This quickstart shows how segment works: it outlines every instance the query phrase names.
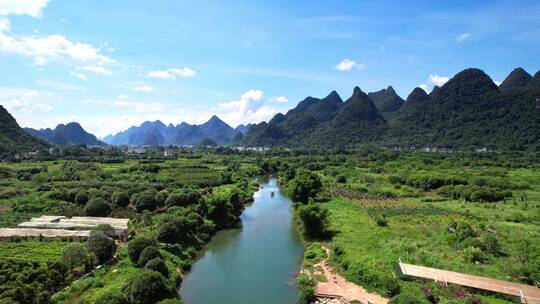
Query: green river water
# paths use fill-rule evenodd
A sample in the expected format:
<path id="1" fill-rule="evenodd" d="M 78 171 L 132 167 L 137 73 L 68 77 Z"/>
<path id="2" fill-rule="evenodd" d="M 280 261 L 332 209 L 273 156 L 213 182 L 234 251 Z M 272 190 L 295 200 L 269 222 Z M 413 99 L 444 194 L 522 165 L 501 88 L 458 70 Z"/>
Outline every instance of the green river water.
<path id="1" fill-rule="evenodd" d="M 188 304 L 294 304 L 298 302 L 299 293 L 295 283 L 295 275 L 300 269 L 304 248 L 299 236 L 294 228 L 292 220 L 292 203 L 279 189 L 274 178 L 260 179 L 262 188 L 254 194 L 254 201 L 252 205 L 246 208 L 241 217 L 243 228 L 219 232 L 205 247 L 201 257 L 193 266 L 191 271 L 184 279 L 180 293 L 183 301 Z M 272 191 L 276 194 L 271 196 Z"/>

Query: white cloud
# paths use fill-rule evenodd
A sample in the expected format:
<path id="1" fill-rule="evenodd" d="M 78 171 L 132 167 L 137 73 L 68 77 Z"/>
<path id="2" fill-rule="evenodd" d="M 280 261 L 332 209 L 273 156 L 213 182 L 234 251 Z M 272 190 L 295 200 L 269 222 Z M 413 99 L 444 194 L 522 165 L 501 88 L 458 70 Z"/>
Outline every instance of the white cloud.
<path id="1" fill-rule="evenodd" d="M 336 65 L 335 68 L 336 69 L 343 72 L 347 71 L 351 71 L 354 68 L 362 69 L 365 68 L 365 64 L 359 63 L 356 62 L 356 61 L 346 58 Z"/>
<path id="2" fill-rule="evenodd" d="M 35 57 L 33 60 L 33 62 L 35 65 L 42 66 L 47 64 L 47 60 L 45 58 L 41 57 Z"/>
<path id="3" fill-rule="evenodd" d="M 417 86 L 421 88 L 428 93 L 432 90 L 434 86 L 438 86 L 441 87 L 446 83 L 449 81 L 449 77 L 444 76 L 440 76 L 436 74 L 430 74 L 428 78 L 427 84 L 421 84 Z"/>
<path id="4" fill-rule="evenodd" d="M 115 99 L 110 100 L 108 99 L 87 99 L 82 101 L 85 103 L 91 103 L 100 105 L 104 105 L 117 107 L 128 108 L 133 111 L 137 113 L 144 113 L 148 114 L 153 113 L 159 113 L 164 111 L 164 104 L 158 102 L 144 101 L 131 101 L 127 95 L 122 94 Z"/>
<path id="5" fill-rule="evenodd" d="M 25 116 L 35 112 L 50 112 L 53 108 L 49 101 L 58 99 L 58 97 L 52 93 L 42 92 L 26 89 L 0 88 L 0 104 L 6 108 L 9 112 L 18 118 L 22 115 Z"/>
<path id="6" fill-rule="evenodd" d="M 62 35 L 52 35 L 40 37 L 35 36 L 19 37 L 10 32 L 9 20 L 3 18 L 0 22 L 0 51 L 20 55 L 31 57 L 36 65 L 44 65 L 51 61 L 68 62 L 76 64 L 80 64 L 91 63 L 97 65 L 105 65 L 115 62 L 111 58 L 101 54 L 99 49 L 89 44 L 70 41 Z"/>
<path id="7" fill-rule="evenodd" d="M 42 9 L 46 6 L 49 0 L 0 0 L 0 15 L 29 15 L 33 17 L 40 17 L 42 13 Z"/>
<path id="8" fill-rule="evenodd" d="M 87 76 L 81 73 L 76 73 L 72 71 L 71 71 L 68 73 L 72 76 L 86 81 L 88 79 Z"/>
<path id="9" fill-rule="evenodd" d="M 184 77 L 186 78 L 195 76 L 196 72 L 196 71 L 190 68 L 186 67 L 182 68 L 172 68 L 165 70 L 159 70 L 151 71 L 146 74 L 146 76 L 151 78 L 170 79 L 175 79 L 178 77 Z"/>
<path id="10" fill-rule="evenodd" d="M 6 17 L 0 17 L 0 51 L 7 53 L 31 57 L 35 65 L 44 65 L 52 61 L 62 62 L 79 65 L 84 64 L 90 64 L 99 66 L 114 63 L 114 60 L 105 55 L 101 54 L 101 49 L 90 44 L 76 42 L 72 41 L 61 35 L 55 35 L 39 36 L 37 31 L 34 35 L 20 36 L 11 32 L 10 20 Z M 34 17 L 40 17 L 42 10 L 50 0 L 0 0 L 0 16 L 19 15 L 28 15 Z"/>
<path id="11" fill-rule="evenodd" d="M 8 31 L 10 31 L 10 23 L 9 19 L 0 17 L 0 33 Z"/>
<path id="12" fill-rule="evenodd" d="M 271 99 L 272 102 L 280 103 L 284 103 L 288 102 L 288 98 L 284 96 L 278 96 Z"/>
<path id="13" fill-rule="evenodd" d="M 494 83 L 498 86 L 500 86 L 502 82 L 500 81 L 494 81 Z"/>
<path id="14" fill-rule="evenodd" d="M 278 111 L 271 107 L 265 105 L 264 92 L 253 89 L 246 92 L 237 100 L 219 103 L 217 107 L 192 106 L 180 106 L 176 104 L 132 100 L 124 94 L 110 100 L 102 99 L 89 99 L 82 102 L 122 108 L 122 115 L 107 115 L 91 116 L 87 115 L 63 117 L 53 117 L 48 114 L 46 121 L 34 121 L 33 126 L 49 126 L 53 124 L 68 121 L 78 121 L 90 132 L 99 136 L 103 136 L 125 130 L 134 125 L 139 125 L 145 121 L 154 121 L 159 119 L 166 124 L 171 123 L 175 125 L 183 121 L 193 124 L 200 124 L 206 122 L 212 115 L 216 115 L 233 127 L 239 124 L 254 123 L 271 119 Z M 115 114 L 115 111 L 108 111 Z"/>
<path id="15" fill-rule="evenodd" d="M 112 73 L 111 71 L 102 66 L 83 66 L 81 69 L 92 72 L 96 74 L 105 75 L 111 75 Z"/>
<path id="16" fill-rule="evenodd" d="M 460 34 L 456 39 L 456 41 L 459 43 L 461 43 L 471 38 L 472 38 L 472 34 L 468 32 L 467 32 Z"/>
<path id="17" fill-rule="evenodd" d="M 449 81 L 449 77 L 444 76 L 440 76 L 436 74 L 430 74 L 429 77 L 429 83 L 437 86 L 442 87 L 445 83 Z"/>
<path id="18" fill-rule="evenodd" d="M 217 115 L 229 124 L 235 126 L 240 124 L 260 122 L 264 120 L 268 120 L 279 112 L 275 109 L 264 105 L 263 97 L 264 93 L 261 91 L 252 89 L 244 93 L 240 98 L 240 100 L 220 103 L 218 105 L 218 111 Z"/>
<path id="19" fill-rule="evenodd" d="M 149 93 L 154 91 L 155 87 L 149 85 L 143 84 L 139 84 L 132 87 L 132 89 L 133 91 Z"/>

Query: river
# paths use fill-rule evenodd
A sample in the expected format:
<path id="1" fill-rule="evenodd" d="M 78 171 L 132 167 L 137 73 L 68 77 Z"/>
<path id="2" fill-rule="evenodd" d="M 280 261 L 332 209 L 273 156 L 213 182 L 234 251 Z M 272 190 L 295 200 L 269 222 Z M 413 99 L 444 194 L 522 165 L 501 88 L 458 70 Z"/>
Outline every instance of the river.
<path id="1" fill-rule="evenodd" d="M 205 247 L 201 257 L 192 267 L 191 271 L 184 279 L 180 292 L 182 300 L 188 304 L 294 304 L 298 302 L 299 293 L 295 283 L 295 275 L 299 271 L 303 256 L 304 248 L 299 236 L 294 227 L 292 220 L 292 203 L 277 187 L 275 178 L 266 178 L 259 181 L 262 187 L 254 194 L 254 203 L 245 209 L 241 216 L 242 228 L 218 232 Z M 276 193 L 272 198 L 271 192 Z"/>

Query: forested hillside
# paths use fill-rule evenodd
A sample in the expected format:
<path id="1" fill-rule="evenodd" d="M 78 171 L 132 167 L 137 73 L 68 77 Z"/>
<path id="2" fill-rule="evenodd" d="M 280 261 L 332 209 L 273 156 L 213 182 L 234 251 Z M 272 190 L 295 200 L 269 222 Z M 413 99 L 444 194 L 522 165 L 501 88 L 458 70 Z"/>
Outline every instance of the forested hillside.
<path id="1" fill-rule="evenodd" d="M 14 154 L 18 152 L 29 151 L 33 151 L 47 147 L 47 143 L 37 138 L 32 136 L 23 130 L 5 108 L 0 105 L 0 154 L 2 158 L 12 156 L 9 154 Z"/>
<path id="2" fill-rule="evenodd" d="M 61 145 L 82 145 L 101 146 L 105 146 L 106 144 L 96 138 L 96 136 L 85 131 L 80 124 L 75 122 L 72 122 L 65 125 L 64 124 L 60 124 L 54 129 L 47 128 L 38 130 L 30 128 L 25 128 L 26 131 L 32 135 L 40 138 L 52 144 Z"/>
<path id="3" fill-rule="evenodd" d="M 397 145 L 427 147 L 465 148 L 484 147 L 492 149 L 540 149 L 540 72 L 532 77 L 524 69 L 516 68 L 499 87 L 480 69 L 467 69 L 459 73 L 439 89 L 436 85 L 429 95 L 422 89 L 416 88 L 410 93 L 405 102 L 396 94 L 392 87 L 367 95 L 356 88 L 353 96 L 343 103 L 336 92 L 323 99 L 308 97 L 285 115 L 279 113 L 268 123 L 264 122 L 253 126 L 242 141 L 242 145 L 265 146 L 290 146 L 352 147 L 367 144 Z"/>
<path id="4" fill-rule="evenodd" d="M 476 69 L 468 69 L 458 74 L 447 83 L 433 96 L 431 101 L 423 103 L 410 112 L 398 117 L 390 122 L 390 131 L 387 135 L 386 142 L 393 144 L 412 144 L 424 146 L 469 147 L 485 146 L 500 149 L 523 149 L 529 147 L 538 147 L 540 136 L 540 99 L 540 87 L 532 85 L 518 91 L 507 93 L 501 93 L 490 77 L 480 70 Z"/>

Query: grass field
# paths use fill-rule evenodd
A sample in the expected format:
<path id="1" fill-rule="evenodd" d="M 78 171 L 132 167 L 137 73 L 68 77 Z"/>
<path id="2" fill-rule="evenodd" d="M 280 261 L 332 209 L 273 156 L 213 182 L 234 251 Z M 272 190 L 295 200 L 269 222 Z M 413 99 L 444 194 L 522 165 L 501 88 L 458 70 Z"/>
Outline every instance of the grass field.
<path id="1" fill-rule="evenodd" d="M 42 262 L 59 261 L 62 257 L 62 250 L 69 242 L 45 241 L 40 242 L 38 241 L 21 241 L 19 242 L 0 242 L 0 260 L 11 260 L 35 262 Z"/>
<path id="2" fill-rule="evenodd" d="M 537 167 L 515 169 L 502 167 L 496 162 L 476 161 L 444 157 L 435 160 L 417 155 L 410 155 L 395 160 L 366 162 L 362 159 L 348 158 L 346 163 L 320 162 L 315 166 L 325 185 L 318 204 L 329 212 L 329 227 L 333 236 L 327 241 L 331 250 L 330 263 L 349 280 L 384 295 L 388 293 L 388 282 L 397 279 L 401 288 L 400 294 L 406 294 L 420 303 L 430 300 L 425 291 L 433 296 L 432 301 L 440 303 L 454 303 L 457 294 L 463 292 L 455 285 L 451 291 L 440 288 L 434 283 L 426 283 L 401 276 L 398 265 L 399 258 L 403 262 L 534 285 L 538 280 L 540 265 L 540 172 Z M 464 303 L 474 302 L 475 296 L 484 303 L 501 303 L 516 302 L 515 298 L 467 290 L 469 295 Z M 494 201 L 486 201 L 470 195 L 470 191 L 497 191 L 508 188 L 511 197 L 495 199 L 489 196 L 483 196 Z M 469 191 L 464 198 L 455 198 L 443 191 L 444 187 L 452 187 Z M 304 265 L 309 270 L 312 260 L 305 256 Z M 463 184 L 466 186 L 444 186 L 450 184 Z M 396 298 L 395 303 L 409 303 Z"/>

